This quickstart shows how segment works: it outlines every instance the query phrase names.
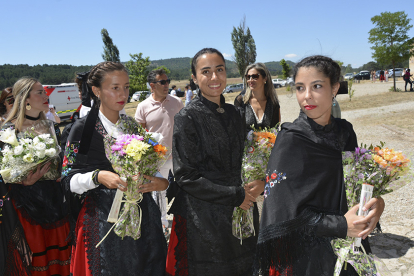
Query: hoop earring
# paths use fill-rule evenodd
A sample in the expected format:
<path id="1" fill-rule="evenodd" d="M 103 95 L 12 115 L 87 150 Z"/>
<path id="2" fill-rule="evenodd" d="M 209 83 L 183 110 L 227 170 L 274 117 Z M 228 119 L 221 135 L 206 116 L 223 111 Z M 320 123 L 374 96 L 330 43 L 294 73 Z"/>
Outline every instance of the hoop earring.
<path id="1" fill-rule="evenodd" d="M 31 105 L 28 103 L 26 106 L 26 110 L 29 110 L 27 111 L 31 110 Z"/>

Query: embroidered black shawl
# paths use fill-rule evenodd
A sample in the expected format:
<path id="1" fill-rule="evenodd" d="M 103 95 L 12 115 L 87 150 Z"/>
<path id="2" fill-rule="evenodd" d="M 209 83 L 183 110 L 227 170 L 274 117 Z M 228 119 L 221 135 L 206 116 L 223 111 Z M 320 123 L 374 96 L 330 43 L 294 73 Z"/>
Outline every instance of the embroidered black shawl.
<path id="1" fill-rule="evenodd" d="M 353 150 L 356 145 L 356 136 L 352 129 L 352 125 L 344 120 L 335 120 L 331 118 L 333 123 L 323 129 L 301 112 L 299 118 L 293 123 L 283 123 L 281 131 L 278 135 L 268 164 L 265 191 L 265 197 L 255 262 L 256 273 L 261 272 L 265 276 L 271 266 L 288 275 L 332 275 L 336 258 L 330 246 L 330 239 L 334 235 L 342 238 L 346 232 L 346 226 L 344 231 L 344 215 L 347 210 L 345 191 L 343 180 L 341 150 Z M 337 231 L 320 231 L 323 227 L 328 228 L 323 224 L 328 224 Z"/>

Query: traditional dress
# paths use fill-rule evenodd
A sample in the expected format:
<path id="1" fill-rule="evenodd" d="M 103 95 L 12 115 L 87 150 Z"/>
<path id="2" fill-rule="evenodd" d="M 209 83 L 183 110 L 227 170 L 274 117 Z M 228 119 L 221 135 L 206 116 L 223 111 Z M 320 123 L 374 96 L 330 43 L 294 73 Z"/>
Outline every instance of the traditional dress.
<path id="1" fill-rule="evenodd" d="M 257 235 L 244 239 L 242 243 L 232 235 L 232 216 L 234 208 L 242 204 L 245 197 L 244 189 L 241 185 L 241 165 L 245 136 L 245 124 L 233 105 L 227 104 L 221 95 L 221 107 L 203 97 L 201 91 L 190 103 L 175 116 L 173 143 L 173 164 L 175 178 L 179 188 L 169 212 L 174 214 L 174 219 L 167 262 L 167 275 L 213 275 L 217 276 L 222 275 L 230 276 L 235 275 L 251 275 L 252 260 L 257 239 Z M 254 224 L 257 232 L 258 222 L 258 214 L 256 204 L 254 210 Z"/>
<path id="2" fill-rule="evenodd" d="M 351 124 L 344 120 L 331 118 L 332 123 L 322 127 L 309 118 L 301 111 L 298 119 L 291 123 L 284 123 L 279 133 L 268 164 L 265 191 L 265 197 L 255 263 L 255 275 L 333 275 L 336 256 L 331 247 L 330 241 L 334 238 L 345 238 L 347 231 L 347 223 L 344 215 L 347 211 L 345 188 L 343 180 L 342 158 L 341 152 L 345 150 L 354 150 L 357 145 L 356 136 Z M 353 275 L 354 271 L 348 265 L 348 275 Z M 369 246 L 365 242 L 364 247 L 370 252 Z"/>
<path id="3" fill-rule="evenodd" d="M 26 186 L 19 184 L 11 184 L 7 186 L 1 183 L 2 187 L 1 191 L 3 202 L 3 216 L 0 230 L 2 239 L 1 244 L 1 254 L 2 260 L 6 259 L 4 271 L 4 275 L 36 275 L 40 276 L 47 275 L 69 275 L 70 255 L 69 225 L 67 215 L 67 206 L 64 199 L 64 195 L 59 184 L 54 180 L 37 181 L 34 185 Z M 14 211 L 10 208 L 14 205 Z"/>
<path id="4" fill-rule="evenodd" d="M 68 138 L 63 164 L 62 181 L 66 191 L 66 196 L 70 202 L 72 218 L 77 219 L 74 235 L 77 243 L 72 247 L 72 255 L 71 274 L 76 275 L 145 275 L 158 276 L 165 275 L 165 263 L 167 248 L 166 242 L 162 230 L 159 209 L 149 193 L 144 193 L 142 202 L 139 204 L 142 210 L 141 237 L 136 240 L 127 236 L 122 239 L 112 231 L 97 249 L 96 246 L 108 232 L 113 224 L 106 221 L 117 189 L 109 189 L 101 184 L 86 191 L 81 195 L 76 195 L 71 192 L 71 179 L 77 175 L 86 175 L 97 169 L 114 172 L 110 162 L 106 158 L 103 139 L 108 133 L 101 120 L 109 121 L 101 112 L 98 118 L 94 107 L 91 111 L 87 116 L 76 121 L 72 128 Z M 84 130 L 90 130 L 91 140 L 87 150 L 87 155 L 79 154 L 80 141 Z M 95 116 L 92 127 L 88 125 L 87 117 Z M 126 119 L 126 115 L 121 115 L 120 119 Z"/>

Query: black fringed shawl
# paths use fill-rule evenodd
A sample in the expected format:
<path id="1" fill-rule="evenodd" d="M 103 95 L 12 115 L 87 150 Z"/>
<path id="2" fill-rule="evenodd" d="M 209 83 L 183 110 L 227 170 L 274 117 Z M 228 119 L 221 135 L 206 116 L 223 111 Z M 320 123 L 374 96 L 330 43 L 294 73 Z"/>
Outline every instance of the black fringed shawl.
<path id="1" fill-rule="evenodd" d="M 268 164 L 265 191 L 265 196 L 255 261 L 255 272 L 267 275 L 270 267 L 274 267 L 280 272 L 289 275 L 332 275 L 336 258 L 330 246 L 330 239 L 333 235 L 344 236 L 344 220 L 343 216 L 347 210 L 345 190 L 343 180 L 341 150 L 353 150 L 357 144 L 355 134 L 352 129 L 352 125 L 344 120 L 336 120 L 332 119 L 333 123 L 325 127 L 322 132 L 317 128 L 322 128 L 301 112 L 299 118 L 293 123 L 283 123 L 281 131 L 278 135 Z M 334 231 L 320 231 L 322 224 L 329 224 Z"/>

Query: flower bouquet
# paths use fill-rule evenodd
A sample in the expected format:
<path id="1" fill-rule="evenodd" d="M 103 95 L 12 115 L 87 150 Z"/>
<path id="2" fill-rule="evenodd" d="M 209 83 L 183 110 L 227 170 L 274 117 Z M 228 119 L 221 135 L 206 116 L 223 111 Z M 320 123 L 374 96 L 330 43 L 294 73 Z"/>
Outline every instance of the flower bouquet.
<path id="1" fill-rule="evenodd" d="M 388 148 L 384 148 L 384 144 L 382 141 L 380 146 L 367 146 L 356 148 L 354 152 L 343 152 L 342 156 L 344 172 L 344 178 L 348 207 L 350 208 L 360 203 L 362 187 L 366 184 L 373 186 L 372 196 L 377 197 L 392 192 L 390 184 L 408 172 L 410 160 L 405 157 L 402 153 Z M 351 264 L 360 275 L 380 275 L 378 271 L 381 270 L 381 275 L 385 275 L 386 268 L 373 254 L 366 254 L 364 248 L 360 252 L 355 238 L 349 238 L 345 239 L 337 239 L 333 240 L 333 249 L 338 256 L 338 260 L 336 264 L 335 275 L 339 275 L 343 265 L 348 263 Z"/>
<path id="2" fill-rule="evenodd" d="M 242 165 L 241 174 L 243 187 L 248 183 L 252 181 L 265 178 L 267 164 L 273 147 L 275 142 L 278 130 L 277 125 L 276 127 L 262 130 L 260 131 L 250 131 L 245 142 L 244 153 L 242 160 Z M 255 234 L 253 219 L 253 206 L 248 210 L 244 210 L 239 207 L 235 207 L 233 212 L 232 223 L 232 234 L 242 241 L 242 240 Z"/>
<path id="3" fill-rule="evenodd" d="M 166 159 L 167 149 L 156 141 L 160 138 L 156 134 L 147 133 L 132 117 L 121 118 L 117 125 L 119 133 L 130 133 L 128 134 L 121 134 L 115 139 L 110 136 L 104 138 L 106 156 L 111 163 L 114 169 L 128 184 L 128 188 L 126 192 L 118 190 L 116 192 L 125 198 L 122 202 L 125 203 L 118 218 L 119 207 L 118 210 L 113 212 L 112 207 L 108 221 L 115 222 L 113 227 L 116 234 L 122 238 L 126 236 L 132 237 L 135 240 L 140 238 L 141 234 L 141 219 L 142 215 L 139 205 L 143 197 L 142 193 L 137 188 L 147 180 L 142 175 L 155 175 Z M 111 213 L 115 213 L 115 221 L 110 221 Z M 119 206 L 121 201 L 119 200 Z"/>
<path id="4" fill-rule="evenodd" d="M 60 159 L 58 155 L 61 149 L 58 143 L 52 122 L 48 120 L 41 120 L 35 125 L 17 134 L 13 126 L 8 127 L 0 131 L 0 141 L 4 143 L 0 153 L 0 173 L 6 183 L 15 183 L 20 182 L 25 179 L 30 172 L 35 170 L 40 163 L 42 165 L 48 162 L 51 162 L 50 170 L 39 180 L 57 180 L 60 176 L 59 168 Z"/>

